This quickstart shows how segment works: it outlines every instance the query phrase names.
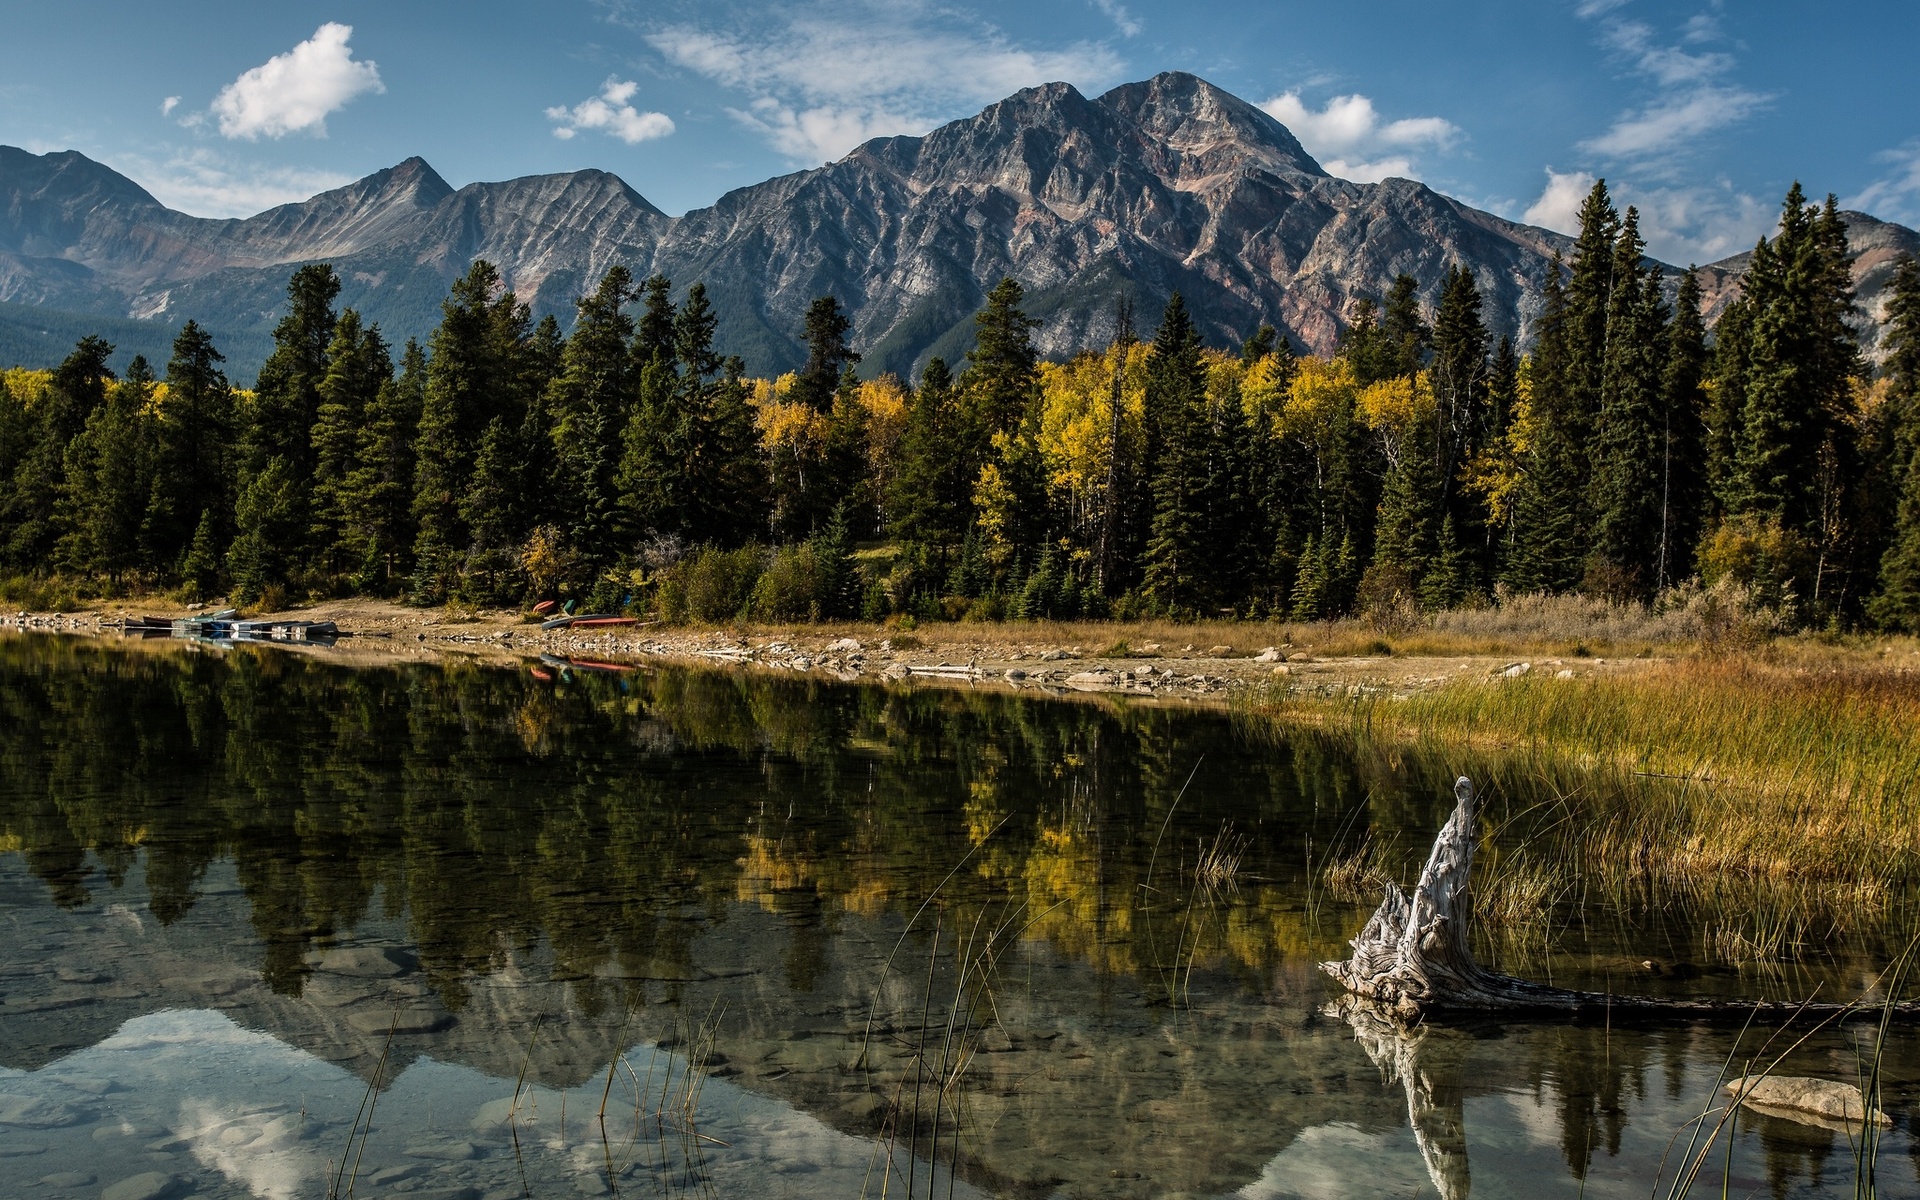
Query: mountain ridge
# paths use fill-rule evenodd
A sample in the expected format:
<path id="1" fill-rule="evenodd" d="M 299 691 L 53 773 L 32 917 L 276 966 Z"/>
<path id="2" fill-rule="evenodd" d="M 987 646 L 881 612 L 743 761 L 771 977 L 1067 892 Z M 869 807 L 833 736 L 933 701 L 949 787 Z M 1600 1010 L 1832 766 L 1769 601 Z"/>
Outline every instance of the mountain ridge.
<path id="1" fill-rule="evenodd" d="M 1381 296 L 1398 273 L 1414 274 L 1431 304 L 1447 267 L 1465 266 L 1479 282 L 1494 333 L 1527 337 L 1552 257 L 1572 247 L 1566 236 L 1479 210 L 1406 178 L 1365 185 L 1331 177 L 1286 127 L 1259 108 L 1193 75 L 1170 71 L 1090 98 L 1064 82 L 1028 88 L 921 135 L 872 138 L 837 161 L 727 192 L 712 205 L 671 218 L 615 174 L 593 169 L 453 187 L 417 155 L 339 188 L 245 218 L 205 219 L 168 209 L 135 182 L 72 150 L 42 155 L 0 146 L 0 302 L 175 323 L 190 317 L 256 345 L 276 319 L 288 273 L 301 262 L 331 261 L 344 281 L 341 299 L 400 339 L 430 330 L 447 286 L 476 256 L 493 260 L 524 301 L 571 324 L 572 304 L 615 262 L 686 285 L 704 280 L 720 312 L 719 343 L 765 374 L 795 365 L 802 312 L 816 295 L 832 293 L 848 308 L 866 371 L 913 371 L 936 352 L 953 358 L 971 343 L 971 316 L 995 281 L 1010 274 L 1025 286 L 1040 350 L 1055 357 L 1111 337 L 1114 298 L 1130 290 L 1143 324 L 1179 289 L 1210 340 L 1225 344 L 1268 321 L 1311 351 L 1331 350 L 1357 296 Z M 1895 253 L 1920 249 L 1920 234 L 1859 214 L 1855 242 L 1868 332 Z M 1732 296 L 1745 261 L 1739 255 L 1702 269 L 1714 316 Z"/>

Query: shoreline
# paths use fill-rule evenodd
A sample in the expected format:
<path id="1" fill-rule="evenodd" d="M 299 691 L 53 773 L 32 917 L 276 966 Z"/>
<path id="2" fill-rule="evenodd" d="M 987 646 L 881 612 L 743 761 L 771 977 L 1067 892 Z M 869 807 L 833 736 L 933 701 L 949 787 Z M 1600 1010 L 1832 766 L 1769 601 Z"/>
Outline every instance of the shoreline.
<path id="1" fill-rule="evenodd" d="M 1305 697 L 1404 696 L 1471 679 L 1494 679 L 1542 672 L 1567 679 L 1622 674 L 1672 660 L 1670 656 L 1517 658 L 1512 654 L 1315 654 L 1313 645 L 1130 644 L 1145 626 L 1100 626 L 1098 638 L 1060 636 L 1097 631 L 1040 625 L 928 625 L 909 632 L 860 622 L 793 626 L 672 627 L 646 624 L 596 631 L 542 630 L 517 609 L 459 613 L 355 598 L 254 615 L 262 618 L 335 622 L 346 635 L 336 646 L 304 648 L 346 665 L 472 657 L 537 666 L 542 658 L 586 658 L 636 666 L 647 661 L 797 674 L 848 682 L 933 684 L 1071 696 L 1098 695 L 1226 704 L 1237 696 L 1284 682 L 1292 695 Z M 158 604 L 137 609 L 117 604 L 71 613 L 14 613 L 0 616 L 0 630 L 118 637 L 123 620 L 142 615 L 177 617 L 201 610 Z M 1243 642 L 1269 630 L 1220 624 L 1184 629 L 1199 641 L 1235 635 Z"/>

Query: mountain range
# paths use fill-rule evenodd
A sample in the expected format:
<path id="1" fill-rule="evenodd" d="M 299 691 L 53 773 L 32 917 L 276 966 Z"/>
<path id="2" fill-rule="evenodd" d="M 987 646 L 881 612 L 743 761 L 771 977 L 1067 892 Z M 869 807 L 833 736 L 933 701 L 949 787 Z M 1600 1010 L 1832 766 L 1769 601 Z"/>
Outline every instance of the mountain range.
<path id="1" fill-rule="evenodd" d="M 836 162 L 726 193 L 714 205 L 671 218 L 612 173 L 591 169 L 454 188 L 417 156 L 338 189 L 242 219 L 204 219 L 169 209 L 133 181 L 74 151 L 40 154 L 0 146 L 0 359 L 58 358 L 80 330 L 163 348 L 188 317 L 214 330 L 243 382 L 258 368 L 295 265 L 330 261 L 344 281 L 340 304 L 354 306 L 398 340 L 431 330 L 449 283 L 477 257 L 495 262 L 522 300 L 570 325 L 573 304 L 612 263 L 707 286 L 720 314 L 719 344 L 761 374 L 792 368 L 802 359 L 801 317 L 813 297 L 832 293 L 849 309 L 865 372 L 913 371 L 935 353 L 955 358 L 971 343 L 971 315 L 1003 275 L 1023 283 L 1042 352 L 1057 357 L 1112 337 L 1115 298 L 1127 291 L 1145 327 L 1175 289 L 1184 295 L 1209 340 L 1227 346 L 1268 321 L 1308 351 L 1330 351 L 1357 297 L 1383 295 L 1398 273 L 1414 275 L 1431 304 L 1448 266 L 1465 266 L 1479 282 L 1493 332 L 1526 340 L 1553 254 L 1570 250 L 1568 237 L 1479 210 L 1408 179 L 1359 184 L 1330 176 L 1286 128 L 1260 109 L 1192 75 L 1170 72 L 1090 98 L 1063 82 L 1027 89 L 923 136 L 874 138 Z M 1849 212 L 1863 335 L 1876 342 L 1883 287 L 1898 253 L 1920 253 L 1920 233 Z M 1710 317 L 1734 296 L 1747 255 L 1705 267 Z"/>

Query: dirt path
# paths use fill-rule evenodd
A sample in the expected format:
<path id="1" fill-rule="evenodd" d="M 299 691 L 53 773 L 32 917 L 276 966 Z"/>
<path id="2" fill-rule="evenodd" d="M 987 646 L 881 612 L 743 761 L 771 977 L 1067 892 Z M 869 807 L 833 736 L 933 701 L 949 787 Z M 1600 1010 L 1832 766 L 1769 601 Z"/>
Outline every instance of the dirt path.
<path id="1" fill-rule="evenodd" d="M 857 679 L 1223 702 L 1237 691 L 1284 681 L 1293 692 L 1332 697 L 1365 691 L 1406 694 L 1459 680 L 1541 672 L 1574 678 L 1639 669 L 1658 659 L 1540 658 L 1497 656 L 1319 656 L 1308 646 L 1177 645 L 1130 641 L 1128 626 L 1101 627 L 1102 646 L 1045 640 L 1042 629 L 1017 625 L 936 625 L 906 633 L 860 624 L 723 629 L 647 626 L 545 631 L 518 611 L 483 611 L 467 614 L 356 599 L 318 603 L 291 611 L 250 616 L 333 622 L 351 636 L 328 648 L 307 648 L 335 660 L 363 664 L 457 657 L 526 662 L 535 669 L 587 664 L 633 664 L 652 659 Z M 116 636 L 123 621 L 137 615 L 184 616 L 188 611 L 150 605 L 138 609 L 113 607 L 72 614 L 16 614 L 0 618 L 0 630 L 23 629 Z M 1231 635 L 1231 626 L 1195 626 L 1191 633 L 1201 640 Z"/>

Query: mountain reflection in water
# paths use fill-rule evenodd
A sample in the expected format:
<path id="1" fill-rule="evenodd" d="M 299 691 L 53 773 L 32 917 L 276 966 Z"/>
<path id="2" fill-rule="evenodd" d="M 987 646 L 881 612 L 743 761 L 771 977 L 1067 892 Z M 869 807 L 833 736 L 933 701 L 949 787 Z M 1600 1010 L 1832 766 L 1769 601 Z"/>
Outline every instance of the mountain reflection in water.
<path id="1" fill-rule="evenodd" d="M 351 1144 L 368 1189 L 471 1188 L 470 1195 L 674 1189 L 737 1195 L 951 1194 L 1046 1196 L 1648 1195 L 1672 1135 L 1707 1106 L 1738 1029 L 1480 1024 L 1400 1038 L 1342 1019 L 1313 963 L 1338 954 L 1366 915 L 1315 883 L 1328 848 L 1364 831 L 1419 851 L 1451 804 L 1445 758 L 1380 761 L 1316 738 L 1278 739 L 1209 712 L 660 668 L 547 682 L 492 665 L 341 668 L 304 656 L 0 636 L 0 1182 L 8 1193 L 82 1194 L 149 1170 L 191 1181 L 198 1195 L 319 1196 Z M 1845 1135 L 1758 1119 L 1740 1127 L 1729 1169 L 1735 1194 L 1852 1195 L 1855 1163 Z M 1615 987 L 1636 946 L 1689 936 L 1635 914 L 1602 912 L 1528 966 L 1564 982 Z M 633 1130 L 675 1061 L 705 1082 L 675 1136 L 600 1138 L 601 1100 Z M 1880 1152 L 1880 1195 L 1917 1194 L 1901 1102 L 1920 1070 L 1903 1039 L 1886 1067 L 1897 1127 Z M 1852 1080 L 1861 1031 L 1829 1026 L 1781 1068 Z M 1246 846 L 1235 878 L 1203 887 L 1195 862 L 1227 827 Z M 1729 972 L 1681 985 L 1737 993 L 1785 986 Z M 1849 959 L 1814 976 L 1844 993 L 1877 965 Z M 363 1138 L 353 1117 L 378 1075 L 377 1115 Z M 88 1184 L 37 1184 L 71 1171 Z"/>

